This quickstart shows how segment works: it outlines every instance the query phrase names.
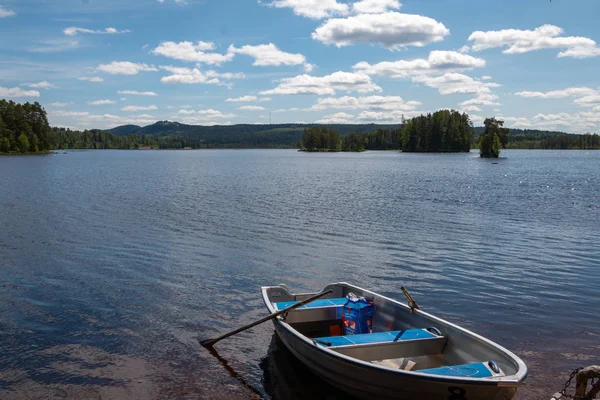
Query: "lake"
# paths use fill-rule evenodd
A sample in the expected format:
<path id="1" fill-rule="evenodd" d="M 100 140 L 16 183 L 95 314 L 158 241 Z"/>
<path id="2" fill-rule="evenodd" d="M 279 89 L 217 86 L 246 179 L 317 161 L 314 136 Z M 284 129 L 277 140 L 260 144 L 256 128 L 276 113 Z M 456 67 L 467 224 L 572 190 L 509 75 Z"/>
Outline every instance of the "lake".
<path id="1" fill-rule="evenodd" d="M 211 338 L 262 316 L 267 312 L 259 296 L 259 286 L 285 283 L 294 291 L 318 290 L 329 282 L 348 281 L 403 301 L 400 286 L 406 286 L 425 310 L 479 333 L 517 353 L 529 366 L 529 378 L 519 391 L 518 399 L 547 399 L 562 387 L 571 370 L 600 361 L 600 313 L 596 301 L 600 285 L 600 151 L 504 151 L 498 161 L 482 160 L 476 154 L 404 154 L 397 152 L 334 153 L 301 153 L 289 150 L 117 151 L 70 151 L 46 156 L 0 157 L 0 395 L 1 399 L 110 398 L 128 399 L 205 398 L 341 399 L 346 397 L 312 375 L 277 342 L 272 325 L 268 323 L 217 344 L 220 361 L 198 345 L 197 339 Z"/>

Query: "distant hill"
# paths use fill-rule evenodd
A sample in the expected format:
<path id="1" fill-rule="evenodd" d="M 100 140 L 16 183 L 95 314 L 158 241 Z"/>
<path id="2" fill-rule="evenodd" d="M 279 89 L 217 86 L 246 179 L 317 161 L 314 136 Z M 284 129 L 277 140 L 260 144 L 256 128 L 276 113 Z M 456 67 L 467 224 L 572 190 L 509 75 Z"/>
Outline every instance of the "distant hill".
<path id="1" fill-rule="evenodd" d="M 113 134 L 118 135 L 122 135 L 135 134 L 142 128 L 141 126 L 133 125 L 124 125 L 122 126 L 117 127 L 107 130 L 107 131 Z"/>
<path id="2" fill-rule="evenodd" d="M 295 148 L 306 128 L 317 124 L 273 124 L 269 125 L 257 124 L 222 125 L 208 126 L 188 125 L 177 122 L 165 121 L 160 121 L 144 127 L 133 125 L 123 125 L 106 131 L 116 135 L 148 135 L 162 142 L 173 143 L 173 147 L 214 148 L 218 147 L 233 148 Z M 368 133 L 378 129 L 385 129 L 398 128 L 400 125 L 366 124 L 328 124 L 327 126 L 337 131 L 342 137 L 354 132 Z"/>

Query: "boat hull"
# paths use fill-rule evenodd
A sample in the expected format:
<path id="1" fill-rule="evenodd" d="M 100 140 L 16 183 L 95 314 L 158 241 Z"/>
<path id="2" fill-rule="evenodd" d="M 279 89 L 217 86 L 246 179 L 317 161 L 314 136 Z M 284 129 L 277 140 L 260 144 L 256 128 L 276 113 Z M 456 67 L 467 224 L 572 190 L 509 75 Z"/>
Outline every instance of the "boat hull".
<path id="1" fill-rule="evenodd" d="M 273 320 L 275 329 L 282 342 L 290 352 L 313 372 L 329 383 L 355 397 L 383 399 L 510 400 L 515 396 L 518 387 L 527 376 L 527 367 L 515 354 L 490 340 L 449 322 L 420 310 L 414 311 L 404 304 L 392 299 L 344 282 L 329 284 L 323 291 L 329 291 L 330 304 L 315 304 L 313 308 L 280 316 Z M 312 336 L 317 332 L 322 332 L 323 326 L 319 324 L 339 321 L 339 312 L 334 301 L 345 297 L 349 293 L 364 296 L 374 303 L 376 312 L 372 327 L 374 332 L 388 332 L 430 328 L 437 331 L 440 338 L 446 339 L 441 350 L 427 349 L 424 341 L 400 346 L 366 346 L 362 348 L 346 349 L 323 346 L 323 334 Z M 291 301 L 300 301 L 317 293 L 292 294 L 286 286 L 262 287 L 263 301 L 271 313 L 276 312 L 280 304 L 284 307 Z M 457 375 L 452 369 L 450 374 L 424 372 L 429 368 L 467 365 L 492 361 L 496 374 L 491 376 Z M 407 357 L 411 361 L 416 360 L 418 368 L 413 371 L 382 364 L 381 359 L 392 360 Z"/>
<path id="2" fill-rule="evenodd" d="M 443 382 L 437 382 L 432 379 L 417 379 L 400 375 L 395 371 L 374 367 L 370 369 L 347 360 L 320 352 L 314 344 L 299 340 L 280 320 L 274 320 L 274 327 L 281 340 L 290 351 L 297 358 L 313 372 L 337 388 L 353 396 L 361 398 L 370 398 L 404 400 L 426 399 L 437 400 L 510 400 L 516 395 L 516 387 L 499 387 L 495 384 L 486 386 L 481 384 L 458 384 Z"/>

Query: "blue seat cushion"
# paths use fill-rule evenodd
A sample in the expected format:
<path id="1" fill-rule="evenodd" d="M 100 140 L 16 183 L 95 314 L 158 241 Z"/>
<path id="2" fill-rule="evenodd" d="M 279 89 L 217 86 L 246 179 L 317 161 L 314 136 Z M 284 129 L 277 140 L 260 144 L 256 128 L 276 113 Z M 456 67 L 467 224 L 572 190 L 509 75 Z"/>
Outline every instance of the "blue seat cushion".
<path id="1" fill-rule="evenodd" d="M 316 338 L 318 344 L 325 347 L 333 347 L 355 345 L 363 345 L 381 343 L 388 343 L 411 340 L 433 338 L 437 337 L 436 335 L 423 329 L 414 329 L 412 330 L 396 331 L 360 334 Z M 329 342 L 330 346 L 325 345 Z"/>
<path id="2" fill-rule="evenodd" d="M 347 301 L 347 298 L 334 298 L 330 299 L 319 299 L 297 308 L 298 309 L 314 308 L 325 307 L 330 307 L 335 306 L 339 307 L 344 306 Z M 298 303 L 298 301 L 289 301 L 287 302 L 280 302 L 274 303 L 278 311 L 288 307 Z"/>
<path id="3" fill-rule="evenodd" d="M 494 375 L 492 373 L 484 363 L 480 362 L 478 363 L 474 363 L 452 366 L 441 367 L 437 368 L 426 369 L 415 371 L 428 374 L 458 377 L 481 378 L 490 377 Z"/>

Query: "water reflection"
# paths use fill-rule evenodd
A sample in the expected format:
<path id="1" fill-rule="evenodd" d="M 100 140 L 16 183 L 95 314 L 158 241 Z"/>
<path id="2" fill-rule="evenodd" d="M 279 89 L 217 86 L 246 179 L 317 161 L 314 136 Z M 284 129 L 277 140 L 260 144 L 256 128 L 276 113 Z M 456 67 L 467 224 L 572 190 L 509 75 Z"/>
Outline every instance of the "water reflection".
<path id="1" fill-rule="evenodd" d="M 341 399 L 351 400 L 354 398 L 335 388 L 314 374 L 291 353 L 285 346 L 276 333 L 274 333 L 268 349 L 267 356 L 261 360 L 260 366 L 263 371 L 263 382 L 264 388 L 270 397 L 275 400 L 289 400 L 322 399 L 334 400 Z"/>

